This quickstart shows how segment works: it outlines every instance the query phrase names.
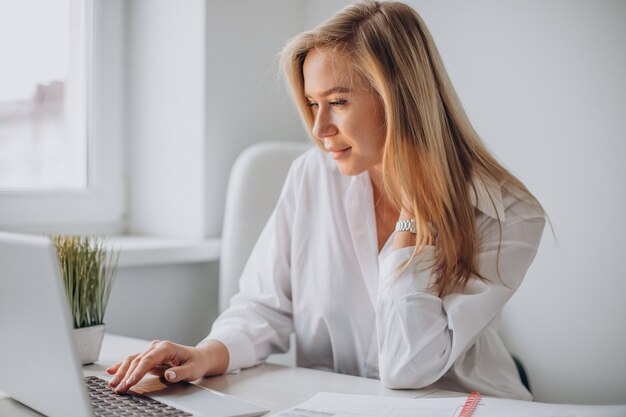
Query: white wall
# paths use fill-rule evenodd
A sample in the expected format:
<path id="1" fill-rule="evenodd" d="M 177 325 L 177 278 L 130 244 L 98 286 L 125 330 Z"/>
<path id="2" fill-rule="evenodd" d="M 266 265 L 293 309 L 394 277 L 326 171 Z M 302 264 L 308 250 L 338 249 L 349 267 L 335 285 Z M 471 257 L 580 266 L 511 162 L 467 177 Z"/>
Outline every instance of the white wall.
<path id="1" fill-rule="evenodd" d="M 207 146 L 206 150 L 207 184 L 207 223 L 206 236 L 220 236 L 227 181 L 231 166 L 241 151 L 253 143 L 272 140 L 305 141 L 307 137 L 282 80 L 278 75 L 279 68 L 277 55 L 288 39 L 304 29 L 303 3 L 290 0 L 265 0 L 261 2 L 237 0 L 231 1 L 209 0 L 207 4 L 207 45 L 206 92 L 207 96 L 206 131 Z"/>
<path id="2" fill-rule="evenodd" d="M 105 318 L 108 332 L 151 340 L 155 339 L 172 341 L 190 345 L 195 345 L 207 335 L 213 322 L 218 314 L 218 262 L 208 262 L 119 268 L 115 283 L 112 290 Z"/>
<path id="3" fill-rule="evenodd" d="M 128 77 L 129 197 L 128 232 L 142 234 L 197 237 L 220 235 L 226 186 L 232 163 L 244 148 L 256 142 L 275 140 L 305 141 L 306 136 L 278 73 L 277 53 L 288 39 L 303 29 L 304 4 L 288 0 L 245 1 L 189 0 L 183 3 L 169 0 L 134 0 L 127 2 L 127 27 L 129 42 L 127 47 Z"/>
<path id="4" fill-rule="evenodd" d="M 486 1 L 414 1 L 408 2 L 418 10 L 431 29 L 453 82 L 476 128 L 495 155 L 535 193 L 549 213 L 557 240 L 556 245 L 549 229 L 544 235 L 543 243 L 524 283 L 505 310 L 503 333 L 512 348 L 526 363 L 537 401 L 598 403 L 624 402 L 626 398 L 626 304 L 622 301 L 626 290 L 626 220 L 622 213 L 626 205 L 626 165 L 622 162 L 626 154 L 626 3 L 618 1 Z"/>
<path id="5" fill-rule="evenodd" d="M 206 187 L 205 180 L 205 67 L 206 5 L 204 0 L 186 0 L 183 7 L 178 2 L 167 0 L 133 0 L 126 3 L 126 21 L 128 41 L 126 54 L 127 74 L 128 177 L 129 181 L 128 232 L 138 234 L 184 237 L 200 237 L 204 236 Z"/>

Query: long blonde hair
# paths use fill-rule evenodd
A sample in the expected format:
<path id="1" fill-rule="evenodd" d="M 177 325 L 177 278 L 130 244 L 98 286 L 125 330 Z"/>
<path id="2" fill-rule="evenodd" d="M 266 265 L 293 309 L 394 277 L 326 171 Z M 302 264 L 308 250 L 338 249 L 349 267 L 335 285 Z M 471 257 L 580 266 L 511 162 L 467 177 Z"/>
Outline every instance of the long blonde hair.
<path id="1" fill-rule="evenodd" d="M 473 177 L 494 179 L 503 187 L 521 192 L 532 205 L 543 212 L 541 206 L 523 184 L 503 167 L 487 150 L 470 123 L 453 88 L 430 33 L 421 18 L 411 7 L 399 2 L 366 1 L 348 6 L 314 29 L 300 34 L 286 45 L 281 56 L 283 68 L 303 120 L 310 131 L 314 123 L 314 117 L 304 95 L 303 64 L 307 54 L 312 48 L 329 47 L 345 53 L 357 73 L 365 78 L 383 102 L 386 122 L 386 139 L 383 154 L 383 171 L 384 191 L 396 208 L 404 208 L 414 215 L 418 228 L 415 256 L 433 238 L 436 243 L 436 257 L 434 261 L 435 289 L 442 295 L 463 290 L 472 276 L 479 276 L 477 254 L 479 244 L 474 222 L 475 212 L 470 196 Z"/>

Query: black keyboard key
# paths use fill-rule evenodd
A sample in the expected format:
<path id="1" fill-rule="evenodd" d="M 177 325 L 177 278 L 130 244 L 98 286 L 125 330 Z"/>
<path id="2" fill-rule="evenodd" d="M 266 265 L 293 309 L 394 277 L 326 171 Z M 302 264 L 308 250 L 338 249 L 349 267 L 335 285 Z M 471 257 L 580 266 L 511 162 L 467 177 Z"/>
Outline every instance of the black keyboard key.
<path id="1" fill-rule="evenodd" d="M 184 417 L 191 416 L 191 414 L 175 408 L 148 397 L 132 394 L 125 394 L 119 395 L 114 393 L 105 380 L 92 376 L 85 377 L 91 400 L 93 410 L 97 417 L 134 416 L 140 417 L 145 416 L 161 416 Z"/>

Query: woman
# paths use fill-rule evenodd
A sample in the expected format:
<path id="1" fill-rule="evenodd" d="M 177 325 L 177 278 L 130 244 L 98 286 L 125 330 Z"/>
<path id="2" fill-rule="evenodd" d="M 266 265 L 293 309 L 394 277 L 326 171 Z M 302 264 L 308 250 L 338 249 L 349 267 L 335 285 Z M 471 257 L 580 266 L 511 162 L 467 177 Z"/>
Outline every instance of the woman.
<path id="1" fill-rule="evenodd" d="M 194 348 L 155 340 L 146 352 L 128 357 L 108 370 L 115 375 L 110 386 L 122 393 L 149 372 L 164 375 L 170 382 L 195 379 L 255 365 L 272 353 L 288 350 L 290 333 L 296 332 L 298 365 L 379 379 L 389 388 L 419 388 L 441 381 L 448 388 L 464 391 L 477 390 L 487 395 L 532 399 L 521 383 L 514 364 L 496 331 L 498 314 L 519 285 L 536 252 L 545 224 L 543 209 L 529 191 L 487 152 L 462 110 L 428 30 L 416 12 L 402 3 L 370 1 L 349 6 L 314 30 L 300 34 L 285 47 L 282 56 L 285 71 L 304 122 L 323 152 L 313 148 L 293 163 L 277 205 L 264 230 L 241 277 L 240 290 L 204 341 Z"/>

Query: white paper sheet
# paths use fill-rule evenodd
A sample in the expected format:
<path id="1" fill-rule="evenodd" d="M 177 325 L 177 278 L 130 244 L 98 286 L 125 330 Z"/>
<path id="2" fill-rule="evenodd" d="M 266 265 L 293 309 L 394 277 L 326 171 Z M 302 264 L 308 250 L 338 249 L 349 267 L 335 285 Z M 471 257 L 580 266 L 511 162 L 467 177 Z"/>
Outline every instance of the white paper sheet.
<path id="1" fill-rule="evenodd" d="M 411 399 L 379 396 L 344 394 L 328 393 L 322 392 L 317 394 L 310 399 L 289 410 L 280 413 L 277 417 L 426 417 L 458 417 L 465 401 L 464 397 L 446 398 L 425 398 Z M 589 406 L 548 404 L 486 397 L 482 397 L 478 406 L 472 417 L 626 417 L 626 405 L 614 406 Z"/>

